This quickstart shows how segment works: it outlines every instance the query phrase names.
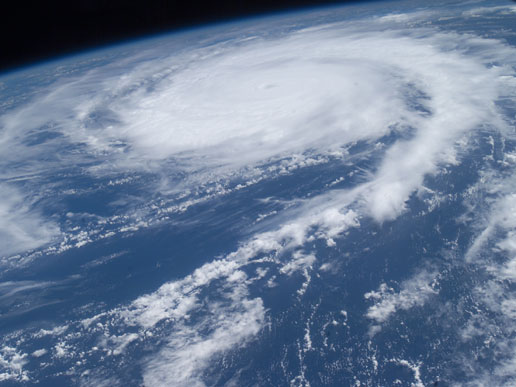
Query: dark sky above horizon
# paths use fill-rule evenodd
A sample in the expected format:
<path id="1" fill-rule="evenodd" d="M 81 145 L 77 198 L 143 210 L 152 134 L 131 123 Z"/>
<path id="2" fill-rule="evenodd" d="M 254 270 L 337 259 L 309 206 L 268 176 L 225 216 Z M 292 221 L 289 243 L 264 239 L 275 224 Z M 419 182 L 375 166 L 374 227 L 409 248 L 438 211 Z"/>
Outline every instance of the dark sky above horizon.
<path id="1" fill-rule="evenodd" d="M 233 0 L 208 1 L 204 0 L 80 0 L 51 0 L 47 1 L 27 0 L 3 1 L 0 6 L 0 35 L 2 39 L 0 61 L 0 71 L 12 69 L 20 66 L 93 47 L 149 34 L 157 33 L 201 24 L 278 11 L 323 5 L 365 2 L 368 0 Z"/>

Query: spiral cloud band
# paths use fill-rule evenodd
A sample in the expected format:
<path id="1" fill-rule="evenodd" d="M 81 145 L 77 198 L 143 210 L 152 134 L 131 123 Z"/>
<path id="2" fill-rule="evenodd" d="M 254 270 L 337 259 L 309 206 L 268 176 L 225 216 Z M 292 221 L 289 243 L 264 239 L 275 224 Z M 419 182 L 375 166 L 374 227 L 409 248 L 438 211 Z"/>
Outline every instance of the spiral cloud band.
<path id="1" fill-rule="evenodd" d="M 484 273 L 483 281 L 458 303 L 472 296 L 481 313 L 452 333 L 465 343 L 479 335 L 475 328 L 494 332 L 501 323 L 506 328 L 489 336 L 498 360 L 491 369 L 477 368 L 466 383 L 509 384 L 516 376 L 511 368 L 516 356 L 505 341 L 514 342 L 516 298 L 507 288 L 515 279 L 515 223 L 504 216 L 515 211 L 512 174 L 489 165 L 496 152 L 504 155 L 498 165 L 514 167 L 514 111 L 509 113 L 505 103 L 516 98 L 516 48 L 503 41 L 431 24 L 441 18 L 467 18 L 514 13 L 514 6 L 436 9 L 346 19 L 346 10 L 331 23 L 315 24 L 316 16 L 296 25 L 294 17 L 272 27 L 260 19 L 252 30 L 235 24 L 238 38 L 211 39 L 220 27 L 137 43 L 143 48 L 135 53 L 124 46 L 117 57 L 77 66 L 68 73 L 58 67 L 59 80 L 33 91 L 31 99 L 5 101 L 0 119 L 0 192 L 10 198 L 0 203 L 0 252 L 6 272 L 33 265 L 49 256 L 177 221 L 181 215 L 193 213 L 184 223 L 196 222 L 196 207 L 316 167 L 340 165 L 342 175 L 321 185 L 310 195 L 260 199 L 260 204 L 272 206 L 242 232 L 234 245 L 178 279 L 161 284 L 143 295 L 111 308 L 92 309 L 83 319 L 67 321 L 53 330 L 21 331 L 4 339 L 0 355 L 0 380 L 29 380 L 32 376 L 23 347 L 15 348 L 12 343 L 22 337 L 52 340 L 52 353 L 39 352 L 31 357 L 51 356 L 48 361 L 92 382 L 124 383 L 113 370 L 123 369 L 123 358 L 145 353 L 139 361 L 145 385 L 201 385 L 217 383 L 208 376 L 213 361 L 226 353 L 241 350 L 272 325 L 267 303 L 257 286 L 272 288 L 283 278 L 303 277 L 295 297 L 303 297 L 315 277 L 328 275 L 340 265 L 334 261 L 322 263 L 313 248 L 317 242 L 332 250 L 346 246 L 348 235 L 369 235 L 368 227 L 382 229 L 405 215 L 414 197 L 429 205 L 418 214 L 425 217 L 443 202 L 459 199 L 430 187 L 468 159 L 486 137 L 492 142 L 492 154 L 482 154 L 481 176 L 461 193 L 462 222 L 469 225 L 476 219 L 464 251 L 454 250 L 462 236 L 442 247 L 446 254 L 459 256 L 454 264 Z M 445 268 L 429 265 L 400 282 L 397 290 L 384 283 L 362 295 L 369 306 L 361 315 L 367 322 L 369 344 L 398 312 L 421 308 L 438 297 L 451 265 Z M 138 180 L 146 189 L 116 199 L 97 214 L 74 208 L 59 216 L 51 200 L 57 189 L 63 198 L 89 194 L 96 189 L 129 185 Z M 314 352 L 313 321 L 307 318 L 303 339 L 298 340 L 299 374 L 284 373 L 292 385 L 308 385 L 303 359 Z M 430 382 L 419 360 L 400 358 L 383 360 L 412 371 L 415 386 Z M 106 359 L 104 369 L 88 370 L 84 359 L 97 358 L 102 351 Z M 159 336 L 160 351 L 147 354 L 142 348 Z M 33 287 L 9 282 L 9 292 L 21 293 Z M 486 260 L 482 253 L 492 248 L 505 258 Z M 370 344 L 356 358 L 376 356 Z M 179 38 L 195 40 L 195 47 L 180 46 Z M 461 363 L 465 370 L 479 365 L 470 359 Z M 472 203 L 472 197 L 489 196 L 481 205 Z M 77 177 L 87 178 L 90 184 L 74 184 Z M 364 372 L 364 382 L 378 380 Z M 48 184 L 46 179 L 54 174 L 60 178 Z M 498 317 L 488 322 L 490 311 Z M 77 349 L 91 342 L 89 350 Z"/>

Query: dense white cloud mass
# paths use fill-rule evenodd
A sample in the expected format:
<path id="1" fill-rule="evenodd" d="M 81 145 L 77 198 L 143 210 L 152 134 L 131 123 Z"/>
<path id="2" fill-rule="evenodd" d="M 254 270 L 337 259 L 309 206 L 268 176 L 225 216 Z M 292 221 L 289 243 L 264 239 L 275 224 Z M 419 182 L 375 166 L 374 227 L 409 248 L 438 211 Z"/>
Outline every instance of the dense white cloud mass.
<path id="1" fill-rule="evenodd" d="M 0 222 L 0 255 L 23 264 L 46 254 L 57 254 L 114 236 L 127 235 L 162 223 L 202 203 L 307 168 L 338 160 L 353 165 L 361 151 L 368 156 L 367 170 L 359 168 L 327 184 L 315 194 L 284 199 L 277 208 L 258 216 L 236 248 L 216 257 L 209 257 L 190 274 L 166 283 L 130 302 L 31 336 L 34 340 L 48 335 L 54 345 L 26 353 L 4 345 L 0 352 L 0 379 L 25 380 L 31 376 L 23 370 L 30 358 L 72 362 L 88 386 L 112 377 L 94 372 L 85 360 L 102 354 L 102 359 L 116 359 L 158 337 L 154 343 L 159 350 L 147 352 L 140 364 L 145 385 L 202 386 L 211 363 L 228 352 L 247 346 L 268 324 L 268 304 L 251 289 L 263 279 L 270 289 L 280 280 L 303 277 L 302 287 L 296 289 L 296 298 L 302 300 L 313 276 L 331 275 L 335 260 L 321 266 L 316 244 L 337 251 L 337 243 L 353 231 L 367 233 L 362 224 L 382 226 L 406 213 L 408 200 L 415 194 L 424 198 L 425 192 L 439 195 L 424 186 L 426 179 L 460 164 L 484 131 L 511 138 L 511 121 L 498 102 L 516 96 L 516 49 L 497 40 L 413 24 L 439 16 L 438 11 L 416 11 L 280 31 L 274 36 L 257 33 L 238 39 L 179 49 L 165 39 L 140 52 L 77 74 L 61 75 L 59 80 L 19 106 L 5 109 L 0 117 Z M 469 250 L 461 263 L 483 269 L 490 277 L 471 292 L 507 324 L 495 344 L 505 356 L 492 377 L 479 373 L 473 377 L 490 384 L 511 381 L 516 356 L 501 343 L 515 331 L 516 301 L 503 286 L 516 280 L 516 199 L 510 177 L 498 176 L 486 166 L 480 182 L 461 195 L 467 205 L 474 192 L 489 191 L 489 202 L 480 211 L 471 203 L 463 222 L 481 212 Z M 441 274 L 434 268 L 417 270 L 394 287 L 383 282 L 359 298 L 368 304 L 361 315 L 370 324 L 370 340 L 399 313 L 420 308 L 439 295 Z M 109 206 L 121 209 L 111 215 L 73 210 L 50 217 L 46 215 L 58 206 L 48 204 L 56 193 L 66 198 L 89 191 L 71 178 L 79 176 L 92 179 L 103 189 L 126 185 L 140 179 L 147 192 L 113 200 Z M 414 385 L 423 385 L 419 362 L 396 358 L 389 361 L 414 372 Z M 304 347 L 298 341 L 300 365 L 312 350 L 311 323 L 308 319 Z M 514 12 L 513 7 L 474 8 L 461 15 L 471 17 L 487 13 Z M 86 268 L 102 265 L 121 256 L 124 252 L 93 259 Z M 465 342 L 476 334 L 473 322 L 460 332 Z M 502 255 L 503 259 L 485 259 L 486 249 Z M 506 154 L 504 164 L 513 168 L 516 155 Z M 303 366 L 300 375 L 286 375 L 293 381 L 306 380 Z M 78 348 L 83 339 L 95 345 L 81 352 Z M 361 175 L 344 189 L 339 187 L 356 173 Z M 330 326 L 347 326 L 348 314 L 344 323 L 333 319 Z M 0 289 L 13 289 L 8 281 Z M 48 181 L 49 176 L 59 176 L 58 181 Z"/>

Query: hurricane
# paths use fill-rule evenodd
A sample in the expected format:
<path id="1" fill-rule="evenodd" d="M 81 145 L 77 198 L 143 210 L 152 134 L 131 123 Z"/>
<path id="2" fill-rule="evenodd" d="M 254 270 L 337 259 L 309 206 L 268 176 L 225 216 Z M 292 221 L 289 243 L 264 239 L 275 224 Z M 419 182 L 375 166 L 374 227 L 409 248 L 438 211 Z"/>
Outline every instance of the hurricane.
<path id="1" fill-rule="evenodd" d="M 514 385 L 516 316 L 515 125 L 516 71 L 515 6 L 505 3 L 442 1 L 419 6 L 400 2 L 324 8 L 273 15 L 163 35 L 90 52 L 0 77 L 0 322 L 0 381 L 13 384 L 194 386 L 217 385 L 438 385 Z"/>

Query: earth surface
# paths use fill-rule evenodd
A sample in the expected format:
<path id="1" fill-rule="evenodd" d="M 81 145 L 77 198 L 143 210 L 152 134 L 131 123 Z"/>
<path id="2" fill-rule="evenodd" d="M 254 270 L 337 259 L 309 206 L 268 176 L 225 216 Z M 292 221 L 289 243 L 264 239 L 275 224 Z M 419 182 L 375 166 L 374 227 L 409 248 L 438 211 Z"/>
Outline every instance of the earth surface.
<path id="1" fill-rule="evenodd" d="M 377 2 L 272 15 L 163 35 L 87 52 L 3 74 L 0 82 L 0 384 L 54 386 L 290 386 L 512 386 L 516 384 L 516 4 L 502 1 Z"/>

